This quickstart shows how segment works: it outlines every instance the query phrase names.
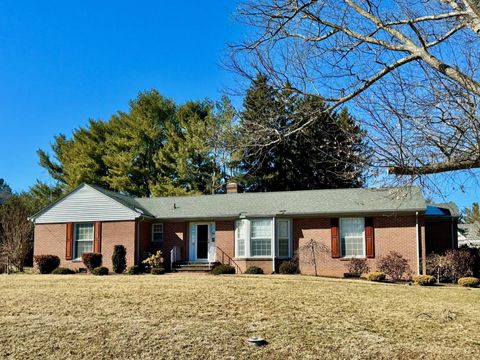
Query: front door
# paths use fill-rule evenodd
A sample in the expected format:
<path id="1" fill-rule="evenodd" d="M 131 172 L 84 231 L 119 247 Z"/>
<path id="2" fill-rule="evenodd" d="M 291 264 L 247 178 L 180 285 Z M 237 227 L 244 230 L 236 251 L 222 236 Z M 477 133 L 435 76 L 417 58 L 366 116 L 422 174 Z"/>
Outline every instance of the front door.
<path id="1" fill-rule="evenodd" d="M 209 234 L 209 225 L 207 224 L 200 224 L 198 225 L 197 226 L 197 237 L 196 258 L 199 259 L 208 259 Z"/>

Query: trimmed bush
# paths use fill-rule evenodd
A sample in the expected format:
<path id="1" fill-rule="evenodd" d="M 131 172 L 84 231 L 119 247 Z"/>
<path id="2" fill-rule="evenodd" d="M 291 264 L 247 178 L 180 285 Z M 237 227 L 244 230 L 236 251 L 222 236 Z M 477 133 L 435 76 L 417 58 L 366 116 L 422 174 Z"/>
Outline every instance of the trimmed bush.
<path id="1" fill-rule="evenodd" d="M 128 274 L 131 275 L 139 275 L 143 273 L 143 268 L 137 265 L 134 265 L 128 268 Z"/>
<path id="2" fill-rule="evenodd" d="M 414 283 L 419 285 L 422 286 L 431 286 L 435 285 L 436 281 L 436 279 L 434 276 L 430 275 L 416 275 L 418 276 L 414 276 L 413 279 Z"/>
<path id="3" fill-rule="evenodd" d="M 126 268 L 126 248 L 122 245 L 115 245 L 114 248 L 112 258 L 112 269 L 115 273 L 120 274 L 124 272 Z"/>
<path id="4" fill-rule="evenodd" d="M 386 274 L 383 272 L 371 272 L 366 275 L 366 279 L 369 281 L 380 282 L 384 281 L 386 277 Z"/>
<path id="5" fill-rule="evenodd" d="M 458 280 L 458 284 L 465 287 L 478 287 L 480 284 L 480 279 L 473 277 L 463 277 Z"/>
<path id="6" fill-rule="evenodd" d="M 279 267 L 279 273 L 282 274 L 297 274 L 298 272 L 298 267 L 297 263 L 290 261 L 283 261 Z"/>
<path id="7" fill-rule="evenodd" d="M 50 274 L 54 270 L 60 265 L 60 259 L 58 256 L 52 255 L 35 255 L 34 258 L 35 264 L 41 274 Z"/>
<path id="8" fill-rule="evenodd" d="M 150 270 L 150 274 L 155 275 L 160 275 L 165 274 L 165 269 L 160 267 L 155 267 Z"/>
<path id="9" fill-rule="evenodd" d="M 217 266 L 216 266 L 212 269 L 212 273 L 213 275 L 230 274 L 235 274 L 236 272 L 234 267 L 230 265 L 225 264 L 221 264 Z"/>
<path id="10" fill-rule="evenodd" d="M 68 268 L 59 267 L 52 271 L 52 274 L 59 275 L 64 275 L 75 274 L 75 271 L 72 270 Z"/>
<path id="11" fill-rule="evenodd" d="M 98 276 L 104 276 L 109 274 L 109 272 L 108 268 L 102 266 L 94 268 L 91 272 L 92 274 Z"/>
<path id="12" fill-rule="evenodd" d="M 408 264 L 408 260 L 402 257 L 402 255 L 396 252 L 392 251 L 386 256 L 381 256 L 377 262 L 377 266 L 380 272 L 382 272 L 391 277 L 393 281 L 398 281 L 406 274 L 411 270 Z"/>
<path id="13" fill-rule="evenodd" d="M 100 253 L 96 253 L 90 252 L 92 253 L 83 253 L 82 256 L 82 260 L 86 268 L 91 272 L 96 268 L 101 267 L 102 265 L 102 254 Z"/>
<path id="14" fill-rule="evenodd" d="M 263 269 L 256 266 L 251 266 L 246 269 L 245 274 L 264 274 L 264 273 Z"/>

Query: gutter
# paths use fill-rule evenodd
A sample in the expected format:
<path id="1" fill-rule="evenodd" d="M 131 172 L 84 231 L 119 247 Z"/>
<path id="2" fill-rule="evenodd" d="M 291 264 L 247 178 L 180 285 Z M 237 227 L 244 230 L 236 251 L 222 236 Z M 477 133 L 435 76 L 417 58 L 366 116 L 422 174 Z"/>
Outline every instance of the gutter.
<path id="1" fill-rule="evenodd" d="M 418 210 L 416 213 L 416 239 L 417 257 L 417 275 L 420 275 L 420 242 L 419 229 Z"/>

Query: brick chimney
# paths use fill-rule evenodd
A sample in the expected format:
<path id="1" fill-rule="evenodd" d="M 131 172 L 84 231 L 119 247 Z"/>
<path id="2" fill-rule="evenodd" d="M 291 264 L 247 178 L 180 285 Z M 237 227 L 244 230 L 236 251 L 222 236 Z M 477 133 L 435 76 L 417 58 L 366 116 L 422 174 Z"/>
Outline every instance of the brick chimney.
<path id="1" fill-rule="evenodd" d="M 238 184 L 234 182 L 228 182 L 226 186 L 227 194 L 232 193 L 238 193 Z"/>

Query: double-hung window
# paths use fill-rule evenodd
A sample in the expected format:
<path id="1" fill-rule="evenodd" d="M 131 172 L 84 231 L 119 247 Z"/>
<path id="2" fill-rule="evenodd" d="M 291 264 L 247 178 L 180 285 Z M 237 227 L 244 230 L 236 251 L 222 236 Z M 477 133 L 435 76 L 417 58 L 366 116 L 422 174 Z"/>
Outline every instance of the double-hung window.
<path id="1" fill-rule="evenodd" d="M 272 256 L 272 219 L 256 219 L 250 221 L 250 255 L 253 257 Z"/>
<path id="2" fill-rule="evenodd" d="M 365 240 L 364 233 L 365 225 L 364 218 L 341 218 L 340 221 L 340 233 L 341 255 L 343 257 L 365 257 Z"/>
<path id="3" fill-rule="evenodd" d="M 290 257 L 291 239 L 291 231 L 290 229 L 291 225 L 291 221 L 288 219 L 277 219 L 277 240 L 278 238 L 277 247 L 277 253 L 280 258 L 286 258 Z"/>
<path id="4" fill-rule="evenodd" d="M 152 225 L 152 242 L 154 242 L 158 243 L 163 242 L 164 237 L 163 224 L 164 223 L 155 223 L 153 224 Z"/>
<path id="5" fill-rule="evenodd" d="M 83 253 L 91 252 L 93 251 L 94 233 L 94 223 L 79 223 L 74 225 L 74 258 L 80 258 Z"/>

